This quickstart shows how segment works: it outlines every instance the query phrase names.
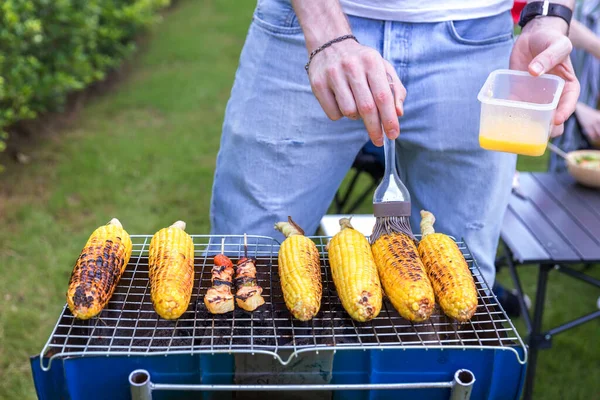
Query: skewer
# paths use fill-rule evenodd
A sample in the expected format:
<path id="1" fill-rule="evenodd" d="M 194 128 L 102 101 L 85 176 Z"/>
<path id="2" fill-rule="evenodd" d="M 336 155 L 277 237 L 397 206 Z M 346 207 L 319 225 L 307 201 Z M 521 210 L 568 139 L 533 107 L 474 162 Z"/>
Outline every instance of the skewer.
<path id="1" fill-rule="evenodd" d="M 254 259 L 248 257 L 247 235 L 244 232 L 244 256 L 238 262 L 236 268 L 235 284 L 236 288 L 236 302 L 239 307 L 247 311 L 253 311 L 265 302 L 261 294 L 263 289 L 258 285 L 256 275 L 256 263 Z"/>
<path id="2" fill-rule="evenodd" d="M 232 290 L 232 277 L 234 273 L 233 262 L 225 255 L 224 248 L 225 237 L 221 240 L 221 253 L 214 256 L 214 265 L 211 272 L 211 279 L 212 287 L 209 288 L 204 298 L 204 302 L 209 312 L 216 314 L 226 313 L 234 309 L 234 304 Z"/>

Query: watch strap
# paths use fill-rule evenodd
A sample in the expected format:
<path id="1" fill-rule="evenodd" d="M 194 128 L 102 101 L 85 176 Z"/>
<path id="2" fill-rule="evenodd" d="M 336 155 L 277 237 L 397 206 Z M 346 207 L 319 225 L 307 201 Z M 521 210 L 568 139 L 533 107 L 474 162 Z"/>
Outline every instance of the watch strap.
<path id="1" fill-rule="evenodd" d="M 520 16 L 519 25 L 522 28 L 530 21 L 536 17 L 541 16 L 552 16 L 561 18 L 566 21 L 568 26 L 570 26 L 573 13 L 570 8 L 561 4 L 551 3 L 548 1 L 538 1 L 529 3 L 523 8 Z"/>

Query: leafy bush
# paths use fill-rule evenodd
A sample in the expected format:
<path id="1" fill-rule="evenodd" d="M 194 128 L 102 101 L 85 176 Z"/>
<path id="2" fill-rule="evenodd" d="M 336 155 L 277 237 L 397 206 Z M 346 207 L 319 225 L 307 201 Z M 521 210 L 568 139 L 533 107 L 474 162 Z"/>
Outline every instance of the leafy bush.
<path id="1" fill-rule="evenodd" d="M 0 152 L 4 147 L 5 134 L 2 129 L 16 122 L 33 118 L 40 113 L 59 110 L 64 104 L 67 94 L 75 90 L 83 89 L 91 83 L 103 79 L 106 73 L 134 50 L 134 35 L 156 20 L 159 9 L 168 5 L 171 0 L 0 0 Z"/>

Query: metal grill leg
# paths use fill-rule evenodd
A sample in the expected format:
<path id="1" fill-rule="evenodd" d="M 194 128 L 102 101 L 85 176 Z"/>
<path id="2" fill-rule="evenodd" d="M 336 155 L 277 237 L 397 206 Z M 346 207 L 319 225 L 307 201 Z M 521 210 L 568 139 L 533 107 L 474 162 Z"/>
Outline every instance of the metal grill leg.
<path id="1" fill-rule="evenodd" d="M 532 398 L 538 353 L 540 344 L 540 340 L 539 336 L 542 328 L 542 321 L 545 299 L 548 274 L 553 265 L 543 264 L 539 266 L 538 280 L 532 329 L 528 339 L 530 349 L 529 358 L 529 364 L 527 370 L 524 395 L 524 400 L 529 400 Z"/>
<path id="2" fill-rule="evenodd" d="M 130 388 L 131 392 L 132 400 L 152 400 L 152 384 L 150 380 L 150 374 L 145 370 L 139 369 L 131 372 L 129 376 Z"/>
<path id="3" fill-rule="evenodd" d="M 461 369 L 456 372 L 454 378 L 453 384 L 451 392 L 450 400 L 469 400 L 471 395 L 472 390 L 475 380 L 473 373 L 469 370 Z"/>

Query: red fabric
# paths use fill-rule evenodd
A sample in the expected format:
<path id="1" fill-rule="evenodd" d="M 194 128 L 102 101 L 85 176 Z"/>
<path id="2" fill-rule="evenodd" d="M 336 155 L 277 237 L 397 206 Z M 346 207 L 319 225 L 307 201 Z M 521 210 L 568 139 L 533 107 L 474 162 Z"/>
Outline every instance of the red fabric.
<path id="1" fill-rule="evenodd" d="M 515 0 L 514 3 L 513 7 L 511 11 L 512 17 L 515 24 L 517 24 L 519 20 L 521 11 L 525 6 L 527 3 L 527 1 L 521 1 Z"/>

